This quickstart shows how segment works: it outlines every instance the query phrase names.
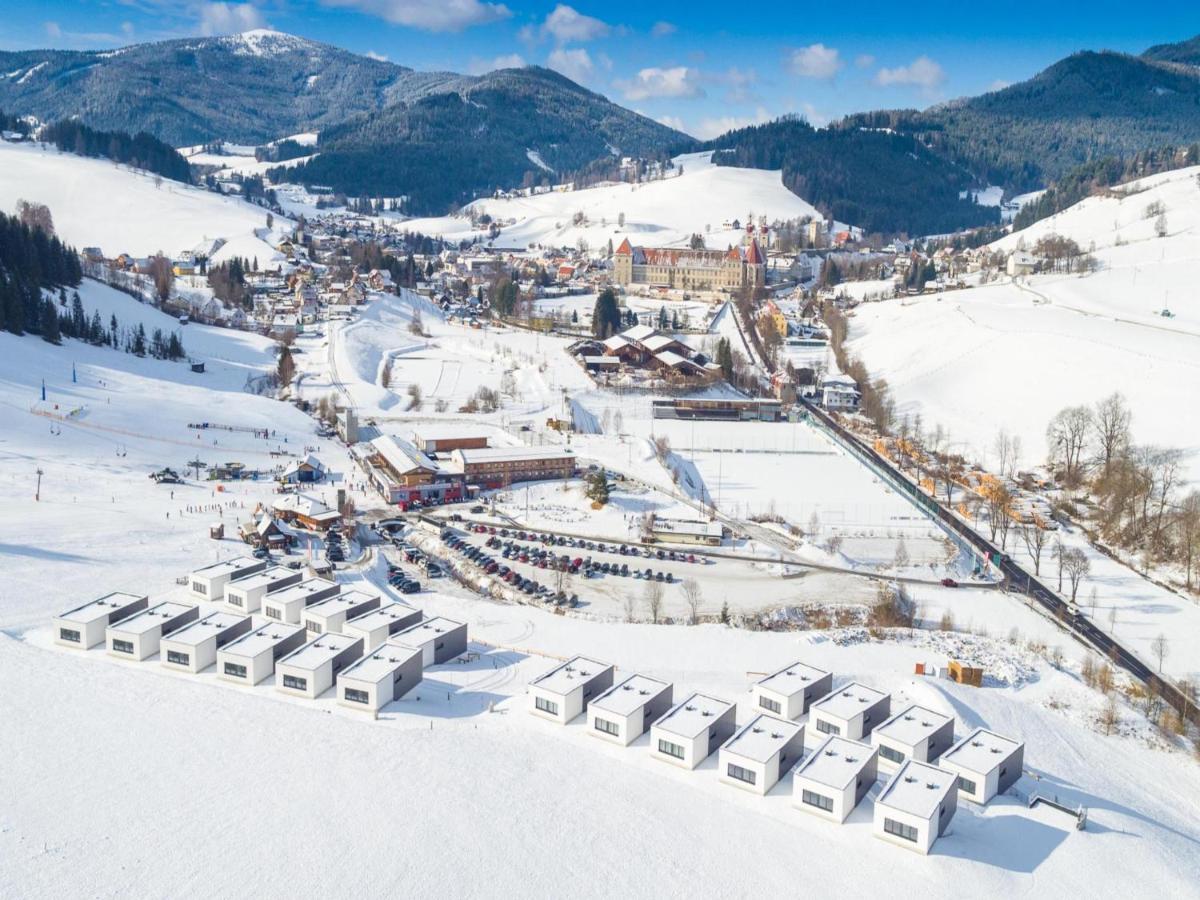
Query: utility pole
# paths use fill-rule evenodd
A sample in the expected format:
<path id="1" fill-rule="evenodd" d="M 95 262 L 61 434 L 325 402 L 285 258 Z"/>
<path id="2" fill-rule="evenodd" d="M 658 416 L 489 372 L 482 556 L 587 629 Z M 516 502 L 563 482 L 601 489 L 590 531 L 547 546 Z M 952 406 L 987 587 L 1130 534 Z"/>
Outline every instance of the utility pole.
<path id="1" fill-rule="evenodd" d="M 36 470 L 37 482 L 37 486 L 35 490 L 35 502 L 40 502 L 40 485 L 44 472 L 39 466 Z"/>

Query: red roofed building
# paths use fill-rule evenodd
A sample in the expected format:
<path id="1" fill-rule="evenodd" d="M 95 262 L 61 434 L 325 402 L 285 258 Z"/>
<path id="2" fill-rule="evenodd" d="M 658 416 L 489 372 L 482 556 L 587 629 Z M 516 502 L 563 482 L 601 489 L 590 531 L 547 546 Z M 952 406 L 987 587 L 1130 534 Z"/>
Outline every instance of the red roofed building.
<path id="1" fill-rule="evenodd" d="M 613 255 L 613 274 L 615 282 L 622 285 L 638 284 L 687 290 L 740 290 L 748 286 L 761 287 L 765 279 L 765 255 L 750 232 L 744 247 L 732 247 L 726 250 L 633 247 L 626 237 Z"/>

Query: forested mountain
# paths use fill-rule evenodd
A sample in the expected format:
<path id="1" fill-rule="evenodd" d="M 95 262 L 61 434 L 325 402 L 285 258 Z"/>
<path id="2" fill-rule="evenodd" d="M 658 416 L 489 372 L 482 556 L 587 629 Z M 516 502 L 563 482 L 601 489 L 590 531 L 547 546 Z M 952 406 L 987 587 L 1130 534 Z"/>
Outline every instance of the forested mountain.
<path id="1" fill-rule="evenodd" d="M 1188 40 L 1170 44 L 1157 45 L 1150 48 L 1141 55 L 1145 59 L 1164 62 L 1171 62 L 1194 66 L 1200 66 L 1200 34 Z"/>
<path id="2" fill-rule="evenodd" d="M 913 136 L 939 154 L 965 167 L 983 181 L 1019 192 L 1040 188 L 1085 162 L 1105 157 L 1125 157 L 1147 149 L 1200 140 L 1200 71 L 1150 58 L 1107 52 L 1081 52 L 1056 63 L 1033 78 L 998 91 L 933 107 L 924 111 L 905 110 L 861 114 L 848 117 L 844 124 L 862 127 L 891 128 Z M 1184 57 L 1191 42 L 1154 49 L 1162 56 Z"/>
<path id="3" fill-rule="evenodd" d="M 75 120 L 65 120 L 46 126 L 39 134 L 39 139 L 55 145 L 59 150 L 83 156 L 102 157 L 161 175 L 182 182 L 191 181 L 191 171 L 188 162 L 172 147 L 144 132 L 132 136 L 123 132 L 96 131 Z"/>
<path id="4" fill-rule="evenodd" d="M 596 160 L 616 153 L 647 157 L 659 155 L 666 149 L 689 149 L 695 142 L 685 135 L 617 105 L 548 69 L 530 67 L 492 72 L 453 93 L 434 94 L 412 102 L 395 104 L 376 113 L 322 131 L 315 160 L 288 171 L 287 178 L 329 186 L 345 193 L 390 196 L 408 194 L 410 212 L 441 213 L 497 188 L 518 187 L 524 180 L 556 180 Z"/>
<path id="5" fill-rule="evenodd" d="M 974 185 L 975 179 L 967 172 L 934 153 L 911 136 L 855 127 L 815 128 L 794 116 L 728 133 L 710 144 L 721 151 L 713 157 L 718 164 L 783 170 L 784 185 L 833 218 L 873 232 L 905 231 L 911 234 L 938 233 L 1000 221 L 998 208 L 980 206 L 958 195 Z"/>
<path id="6" fill-rule="evenodd" d="M 92 128 L 131 133 L 145 131 L 177 147 L 220 139 L 255 145 L 306 130 L 315 130 L 402 100 L 411 100 L 436 90 L 451 90 L 468 79 L 451 73 L 425 73 L 286 34 L 261 30 L 226 37 L 192 38 L 136 45 L 112 51 L 45 50 L 0 53 L 0 109 L 49 121 L 75 116 Z"/>

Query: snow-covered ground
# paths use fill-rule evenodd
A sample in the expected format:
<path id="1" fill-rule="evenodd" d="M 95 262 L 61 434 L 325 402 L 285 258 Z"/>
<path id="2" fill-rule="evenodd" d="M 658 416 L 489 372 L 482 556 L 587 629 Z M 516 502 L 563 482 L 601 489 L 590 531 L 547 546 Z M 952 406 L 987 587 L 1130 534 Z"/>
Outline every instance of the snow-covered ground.
<path id="1" fill-rule="evenodd" d="M 242 200 L 164 179 L 157 186 L 152 175 L 107 161 L 64 154 L 45 145 L 0 143 L 0 208 L 11 212 L 21 199 L 43 203 L 51 209 L 57 234 L 74 247 L 99 246 L 110 258 L 126 252 L 138 256 L 164 252 L 168 257 L 193 248 L 205 240 L 266 234 L 266 211 Z M 292 224 L 278 217 L 275 228 L 280 234 Z"/>
<path id="2" fill-rule="evenodd" d="M 430 668 L 420 688 L 373 719 L 337 707 L 330 697 L 309 703 L 282 697 L 269 686 L 244 691 L 218 683 L 211 671 L 195 677 L 166 673 L 156 660 L 133 664 L 51 646 L 48 617 L 112 589 L 178 597 L 177 577 L 202 564 L 243 551 L 240 543 L 208 540 L 211 520 L 234 521 L 273 493 L 270 481 L 155 486 L 146 473 L 199 455 L 210 462 L 238 459 L 267 470 L 307 445 L 342 476 L 353 471 L 345 450 L 315 437 L 313 421 L 290 405 L 238 391 L 247 374 L 270 367 L 270 348 L 258 337 L 188 325 L 181 332 L 188 349 L 211 361 L 207 372 L 70 342 L 56 349 L 35 338 L 0 334 L 0 483 L 8 514 L 0 518 L 0 759 L 0 895 L 38 898 L 108 894 L 277 893 L 285 871 L 290 896 L 449 892 L 457 896 L 660 896 L 664 883 L 681 896 L 795 893 L 797 872 L 845 897 L 875 896 L 884 877 L 892 890 L 932 898 L 1041 892 L 1188 897 L 1200 875 L 1195 807 L 1200 803 L 1200 768 L 1123 706 L 1120 734 L 1104 738 L 1094 724 L 1104 701 L 1076 679 L 1079 648 L 1018 601 L 993 591 L 914 589 L 927 621 L 944 610 L 994 638 L 919 632 L 880 644 L 855 633 L 765 633 L 708 625 L 687 628 L 600 622 L 485 601 L 451 584 L 405 598 L 426 611 L 468 621 L 479 659 Z M 955 715 L 957 734 L 980 724 L 1027 741 L 1025 791 L 1035 788 L 1089 808 L 1089 830 L 1076 832 L 1070 819 L 1005 796 L 982 810 L 963 804 L 931 857 L 917 857 L 871 836 L 871 797 L 839 828 L 792 808 L 789 779 L 763 799 L 718 782 L 715 756 L 690 773 L 651 760 L 646 737 L 623 749 L 594 740 L 581 723 L 556 727 L 526 714 L 525 684 L 576 652 L 674 682 L 677 699 L 696 689 L 738 702 L 740 722 L 750 717 L 749 683 L 797 658 L 893 692 L 895 704 L 912 701 Z M 375 379 L 384 354 L 409 342 L 404 298 L 374 304 L 361 323 L 300 338 L 298 362 L 315 395 L 337 384 L 381 413 L 386 394 Z M 532 357 L 528 406 L 557 402 L 557 385 L 590 396 L 558 341 L 525 333 L 468 334 L 422 313 L 431 335 L 423 351 L 462 357 L 488 375 L 499 369 L 473 340 Z M 579 435 L 581 450 L 623 461 L 645 446 L 637 402 L 626 409 L 629 436 Z M 943 665 L 952 657 L 985 666 L 989 677 L 980 690 L 911 675 L 915 662 Z M 84 303 L 157 328 L 172 321 L 106 288 L 84 285 Z M 1069 661 L 1061 672 L 1003 636 L 1015 625 L 1022 635 L 1061 645 Z M 339 573 L 348 584 L 382 590 L 383 560 Z M 62 424 L 31 414 L 45 377 L 49 404 L 83 411 Z M 197 420 L 270 428 L 269 440 L 238 432 L 188 429 Z M 784 485 L 801 496 L 813 480 L 798 467 Z M 670 481 L 639 451 L 646 480 Z M 503 428 L 504 411 L 479 421 Z M 811 444 L 781 425 L 783 440 Z M 830 596 L 848 589 L 829 575 Z M 541 487 L 548 517 L 553 493 Z"/>
<path id="3" fill-rule="evenodd" d="M 920 411 L 926 425 L 943 424 L 954 443 L 973 457 L 985 459 L 999 429 L 1022 436 L 1025 464 L 1038 464 L 1046 457 L 1045 430 L 1050 418 L 1065 405 L 1090 404 L 1117 390 L 1125 394 L 1133 411 L 1133 431 L 1138 442 L 1185 449 L 1192 478 L 1200 471 L 1200 419 L 1185 414 L 1200 378 L 1200 304 L 1193 288 L 1200 261 L 1200 166 L 1150 177 L 1125 188 L 1126 197 L 1091 198 L 998 243 L 999 249 L 1030 248 L 1045 234 L 1058 233 L 1073 238 L 1085 250 L 1094 245 L 1100 270 L 1087 276 L 1047 274 L 970 289 L 863 305 L 852 316 L 850 351 L 862 357 L 873 375 L 887 379 L 903 413 Z M 1162 203 L 1169 235 L 1155 237 L 1155 217 L 1146 218 L 1146 207 Z M 1168 308 L 1174 317 L 1159 315 Z"/>
<path id="4" fill-rule="evenodd" d="M 713 165 L 710 152 L 680 155 L 674 161 L 683 174 L 641 184 L 621 184 L 564 192 L 552 192 L 524 198 L 478 200 L 469 206 L 472 211 L 490 215 L 503 229 L 494 244 L 507 247 L 546 246 L 577 246 L 581 240 L 594 249 L 604 248 L 611 239 L 615 247 L 627 236 L 632 243 L 653 246 L 685 245 L 694 232 L 704 235 L 707 247 L 721 249 L 741 243 L 742 232 L 724 226 L 736 219 L 744 225 L 750 215 L 767 217 L 768 221 L 820 217 L 815 208 L 783 186 L 781 172 Z M 473 228 L 466 214 L 410 220 L 405 226 L 414 231 L 459 240 L 478 238 L 483 231 Z M 583 213 L 587 222 L 576 226 L 573 221 L 576 213 Z M 624 214 L 624 227 L 617 224 Z"/>

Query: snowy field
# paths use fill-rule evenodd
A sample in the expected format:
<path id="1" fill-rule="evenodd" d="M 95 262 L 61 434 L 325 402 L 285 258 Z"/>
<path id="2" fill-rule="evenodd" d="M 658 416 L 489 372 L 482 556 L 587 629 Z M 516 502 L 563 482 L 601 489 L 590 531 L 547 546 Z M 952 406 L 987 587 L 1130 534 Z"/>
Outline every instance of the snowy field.
<path id="1" fill-rule="evenodd" d="M 765 216 L 768 221 L 820 216 L 814 208 L 783 186 L 781 172 L 713 165 L 710 152 L 681 155 L 673 160 L 683 175 L 640 184 L 620 184 L 562 193 L 553 192 L 526 198 L 477 200 L 469 207 L 501 224 L 501 234 L 494 242 L 499 246 L 576 246 L 581 239 L 594 249 L 603 248 L 610 239 L 616 247 L 625 236 L 633 243 L 649 246 L 685 246 L 692 233 L 703 233 L 708 247 L 718 249 L 741 243 L 742 231 L 725 228 L 725 223 L 737 220 L 745 224 L 748 215 Z M 405 225 L 413 231 L 454 240 L 473 240 L 486 233 L 473 228 L 465 215 L 410 220 Z M 587 221 L 579 226 L 572 223 L 576 213 L 583 213 Z M 625 226 L 617 225 L 623 213 Z"/>
<path id="2" fill-rule="evenodd" d="M 346 452 L 315 437 L 312 420 L 289 405 L 239 392 L 247 374 L 270 366 L 269 347 L 253 336 L 188 325 L 184 344 L 213 363 L 193 384 L 187 367 L 68 342 L 63 348 L 0 333 L 0 482 L 10 514 L 0 519 L 0 722 L 0 860 L 0 895 L 35 898 L 278 893 L 283 870 L 291 897 L 359 894 L 634 897 L 711 895 L 792 894 L 798 872 L 846 897 L 876 896 L 883 876 L 893 890 L 927 898 L 1043 892 L 1188 897 L 1200 875 L 1195 807 L 1200 803 L 1200 768 L 1123 707 L 1120 733 L 1106 738 L 1094 728 L 1103 700 L 1076 679 L 1078 648 L 1018 601 L 993 592 L 921 588 L 914 594 L 929 616 L 945 607 L 995 638 L 917 632 L 889 643 L 831 639 L 831 633 L 756 633 L 711 624 L 692 628 L 597 622 L 481 600 L 450 584 L 406 598 L 427 612 L 468 621 L 479 659 L 435 667 L 411 698 L 389 705 L 376 721 L 337 707 L 330 698 L 300 703 L 265 687 L 246 691 L 218 684 L 211 671 L 194 677 L 166 673 L 155 659 L 136 664 L 51 647 L 48 617 L 110 590 L 139 590 L 157 599 L 178 594 L 175 579 L 194 567 L 241 552 L 241 544 L 206 537 L 211 520 L 233 521 L 273 495 L 271 483 L 154 485 L 146 474 L 197 455 L 211 462 L 237 458 L 267 470 L 308 445 L 338 473 L 351 471 Z M 963 805 L 931 857 L 920 857 L 871 837 L 871 797 L 839 828 L 793 809 L 788 779 L 763 799 L 718 782 L 715 756 L 691 773 L 650 760 L 645 737 L 624 750 L 590 738 L 581 722 L 559 728 L 525 714 L 525 685 L 561 658 L 578 652 L 674 682 L 678 699 L 697 689 L 738 702 L 740 722 L 749 717 L 749 683 L 798 658 L 957 717 L 957 733 L 982 724 L 1027 741 L 1025 792 L 1035 787 L 1089 808 L 1089 831 L 1075 832 L 1069 818 L 1004 797 L 983 810 Z M 322 335 L 305 338 L 299 360 L 308 380 L 365 392 L 383 354 L 406 343 L 397 301 L 392 325 L 373 319 L 321 356 Z M 943 665 L 951 656 L 984 665 L 991 676 L 980 690 L 911 675 L 915 661 Z M 567 384 L 573 367 L 533 334 L 494 335 L 497 346 L 544 357 L 546 384 Z M 1000 636 L 1009 626 L 1062 647 L 1069 661 L 1062 672 Z M 104 288 L 84 287 L 85 302 L 130 321 L 156 313 Z M 84 411 L 62 424 L 29 414 L 45 377 L 49 403 Z M 347 585 L 382 589 L 383 559 L 341 572 Z M 597 454 L 632 457 L 635 438 L 587 435 Z M 238 432 L 194 434 L 194 420 L 271 429 L 268 441 Z M 449 327 L 431 322 L 431 343 L 460 354 Z M 828 594 L 848 590 L 845 580 L 828 576 Z M 37 468 L 43 471 L 40 502 L 34 500 Z"/>
<path id="3" fill-rule="evenodd" d="M 1040 464 L 1046 456 L 1045 429 L 1051 417 L 1064 406 L 1093 403 L 1114 391 L 1122 391 L 1134 411 L 1133 430 L 1139 443 L 1183 448 L 1193 481 L 1200 470 L 1200 419 L 1180 413 L 1192 405 L 1195 384 L 1200 383 L 1200 303 L 1193 288 L 1200 261 L 1200 166 L 1150 177 L 1124 187 L 1125 197 L 1092 198 L 997 243 L 999 249 L 1030 248 L 1046 233 L 1069 235 L 1085 250 L 1094 245 L 1100 270 L 1087 276 L 1046 274 L 972 289 L 861 305 L 852 316 L 850 351 L 863 358 L 872 374 L 888 379 L 902 414 L 920 412 L 927 427 L 939 422 L 965 454 L 983 460 L 1001 427 L 1022 438 L 1025 465 Z M 1161 203 L 1169 234 L 1155 237 L 1156 217 L 1146 218 L 1146 207 Z"/>
<path id="4" fill-rule="evenodd" d="M 103 160 L 64 154 L 44 145 L 0 143 L 0 208 L 11 213 L 20 199 L 45 203 L 51 210 L 57 235 L 74 247 L 98 246 L 111 258 L 125 252 L 139 256 L 162 252 L 169 256 L 191 249 L 205 240 L 266 233 L 266 211 L 241 200 L 164 179 L 156 186 L 152 175 Z M 275 223 L 278 234 L 290 228 L 292 223 L 280 219 Z"/>

